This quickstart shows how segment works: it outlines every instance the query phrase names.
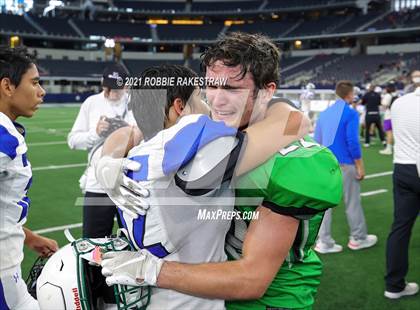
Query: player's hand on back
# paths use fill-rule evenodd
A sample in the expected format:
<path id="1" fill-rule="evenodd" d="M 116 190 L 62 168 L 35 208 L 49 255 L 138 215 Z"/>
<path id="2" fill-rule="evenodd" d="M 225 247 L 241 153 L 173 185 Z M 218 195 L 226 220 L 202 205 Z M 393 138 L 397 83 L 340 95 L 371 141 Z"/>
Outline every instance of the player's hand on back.
<path id="1" fill-rule="evenodd" d="M 141 166 L 140 163 L 124 158 L 113 158 L 109 156 L 101 157 L 95 166 L 95 172 L 97 180 L 109 197 L 122 211 L 127 213 L 134 218 L 145 214 L 149 206 L 145 199 L 150 193 L 138 183 L 134 181 L 125 175 L 125 171 L 129 170 L 136 171 L 140 170 Z"/>

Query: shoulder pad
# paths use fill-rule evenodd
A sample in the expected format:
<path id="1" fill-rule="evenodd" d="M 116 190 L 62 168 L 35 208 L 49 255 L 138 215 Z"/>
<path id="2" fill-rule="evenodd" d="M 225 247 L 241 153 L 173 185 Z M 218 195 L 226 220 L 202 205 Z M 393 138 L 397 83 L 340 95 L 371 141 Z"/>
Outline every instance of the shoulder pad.
<path id="1" fill-rule="evenodd" d="M 176 183 L 185 193 L 196 196 L 205 194 L 218 187 L 225 181 L 231 178 L 244 140 L 244 134 L 238 132 L 237 137 L 229 136 L 222 137 L 215 140 L 203 147 L 187 165 L 183 167 L 176 173 L 175 178 Z"/>

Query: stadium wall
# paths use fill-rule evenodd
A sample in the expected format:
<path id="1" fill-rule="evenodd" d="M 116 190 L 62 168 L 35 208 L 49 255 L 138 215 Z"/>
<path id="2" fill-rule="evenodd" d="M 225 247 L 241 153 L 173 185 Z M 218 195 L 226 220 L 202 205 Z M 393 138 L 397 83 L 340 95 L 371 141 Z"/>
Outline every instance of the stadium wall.
<path id="1" fill-rule="evenodd" d="M 60 49 L 36 48 L 38 55 L 38 59 L 45 59 L 51 57 L 51 59 L 60 60 L 66 57 L 70 60 L 79 60 L 80 56 L 84 58 L 84 60 L 94 61 L 98 60 L 103 61 L 105 60 L 105 54 L 103 50 L 95 51 L 72 50 Z M 183 59 L 183 53 L 165 53 L 143 52 L 131 52 L 125 51 L 123 54 L 123 59 L 127 59 L 162 60 L 179 60 Z M 29 48 L 30 52 L 34 50 L 34 48 Z"/>
<path id="2" fill-rule="evenodd" d="M 370 55 L 376 54 L 397 53 L 401 53 L 401 52 L 405 53 L 416 52 L 420 51 L 420 43 L 408 43 L 404 44 L 385 45 L 373 46 L 368 46 L 367 49 L 367 54 L 372 54 Z"/>
<path id="3" fill-rule="evenodd" d="M 291 51 L 291 55 L 292 57 L 309 56 L 313 56 L 323 54 L 346 54 L 350 52 L 350 48 L 346 47 L 344 48 L 340 48 L 320 49 L 300 50 L 295 50 Z"/>

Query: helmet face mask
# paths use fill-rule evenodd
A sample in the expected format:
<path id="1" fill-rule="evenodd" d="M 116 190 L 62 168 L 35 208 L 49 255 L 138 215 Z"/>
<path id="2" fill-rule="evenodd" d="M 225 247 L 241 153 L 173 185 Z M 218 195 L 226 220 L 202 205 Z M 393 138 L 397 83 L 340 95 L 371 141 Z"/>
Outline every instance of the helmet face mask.
<path id="1" fill-rule="evenodd" d="M 29 273 L 26 283 L 28 290 L 28 291 L 32 297 L 37 298 L 36 291 L 36 286 L 37 280 L 43 269 L 48 259 L 49 258 L 44 258 L 40 256 L 35 260 L 35 261 Z"/>
<path id="2" fill-rule="evenodd" d="M 97 285 L 90 282 L 89 271 L 90 268 L 97 268 L 88 265 L 100 265 L 100 252 L 114 251 L 133 250 L 130 244 L 125 238 L 109 238 L 89 239 L 83 238 L 74 241 L 62 248 L 52 256 L 45 265 L 36 282 L 36 292 L 41 309 L 59 309 L 61 304 L 63 309 L 68 308 L 72 308 L 86 310 L 94 309 L 91 291 L 92 285 Z M 150 287 L 136 287 L 121 285 L 114 285 L 113 289 L 118 310 L 141 309 L 145 309 L 150 300 Z"/>

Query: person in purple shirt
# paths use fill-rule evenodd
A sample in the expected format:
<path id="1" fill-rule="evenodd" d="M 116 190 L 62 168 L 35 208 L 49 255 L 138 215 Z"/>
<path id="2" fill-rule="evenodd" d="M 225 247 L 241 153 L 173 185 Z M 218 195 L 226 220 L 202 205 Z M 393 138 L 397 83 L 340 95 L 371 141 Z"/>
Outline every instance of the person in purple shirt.
<path id="1" fill-rule="evenodd" d="M 364 178 L 365 174 L 358 134 L 359 128 L 359 117 L 357 111 L 351 107 L 354 94 L 354 85 L 349 81 L 339 81 L 336 86 L 336 94 L 338 98 L 335 103 L 320 113 L 315 130 L 315 140 L 322 145 L 326 146 L 333 152 L 340 164 L 343 177 L 345 207 L 347 219 L 350 227 L 350 235 L 348 247 L 353 250 L 357 250 L 370 247 L 377 243 L 377 236 L 367 234 L 367 227 L 361 203 L 360 190 L 360 181 Z M 320 253 L 331 253 L 342 252 L 343 246 L 336 244 L 331 235 L 332 212 L 330 208 L 325 214 L 319 233 L 315 250 Z"/>

